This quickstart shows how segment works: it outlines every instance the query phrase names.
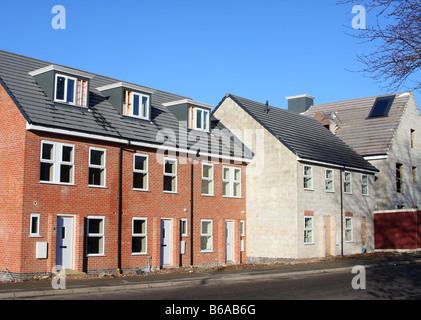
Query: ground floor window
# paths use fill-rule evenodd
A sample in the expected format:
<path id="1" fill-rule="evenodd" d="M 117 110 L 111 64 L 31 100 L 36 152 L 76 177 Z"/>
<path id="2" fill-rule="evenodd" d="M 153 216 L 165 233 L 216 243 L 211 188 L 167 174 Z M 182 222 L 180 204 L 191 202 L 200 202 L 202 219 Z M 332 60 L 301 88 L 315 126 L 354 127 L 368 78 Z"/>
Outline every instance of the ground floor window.
<path id="1" fill-rule="evenodd" d="M 87 256 L 104 255 L 104 217 L 91 216 L 87 218 Z"/>
<path id="2" fill-rule="evenodd" d="M 346 217 L 345 220 L 345 241 L 348 242 L 352 242 L 353 240 L 353 233 L 352 222 L 352 218 L 350 217 Z"/>
<path id="3" fill-rule="evenodd" d="M 40 214 L 31 214 L 30 217 L 30 237 L 40 237 Z"/>
<path id="4" fill-rule="evenodd" d="M 135 254 L 147 253 L 147 219 L 145 218 L 133 218 L 132 223 L 132 253 Z"/>
<path id="5" fill-rule="evenodd" d="M 212 220 L 201 220 L 201 251 L 204 252 L 211 252 L 213 249 L 213 224 Z"/>
<path id="6" fill-rule="evenodd" d="M 304 219 L 304 243 L 307 244 L 312 244 L 314 239 L 313 238 L 313 217 L 309 217 L 307 215 Z"/>

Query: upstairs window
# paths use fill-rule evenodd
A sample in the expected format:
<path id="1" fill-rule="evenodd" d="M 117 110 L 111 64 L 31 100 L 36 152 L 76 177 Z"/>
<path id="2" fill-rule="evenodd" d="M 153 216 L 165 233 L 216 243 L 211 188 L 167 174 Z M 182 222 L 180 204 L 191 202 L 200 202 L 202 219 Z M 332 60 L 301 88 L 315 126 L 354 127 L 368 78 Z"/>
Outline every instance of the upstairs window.
<path id="1" fill-rule="evenodd" d="M 128 90 L 124 90 L 123 95 L 123 115 L 131 116 L 145 119 L 149 119 L 149 96 L 142 94 L 133 92 Z"/>
<path id="2" fill-rule="evenodd" d="M 362 187 L 362 195 L 369 195 L 369 188 L 368 175 L 362 175 L 361 185 Z"/>
<path id="3" fill-rule="evenodd" d="M 241 170 L 240 168 L 232 167 L 225 167 L 224 165 L 223 170 L 223 196 L 228 197 L 241 197 Z"/>
<path id="4" fill-rule="evenodd" d="M 135 154 L 134 157 L 134 163 L 133 184 L 133 189 L 140 190 L 148 190 L 148 156 L 146 155 Z"/>
<path id="5" fill-rule="evenodd" d="M 164 175 L 163 188 L 164 192 L 168 192 L 175 193 L 177 192 L 177 161 L 178 160 L 174 159 L 165 158 L 164 161 Z"/>
<path id="6" fill-rule="evenodd" d="M 326 169 L 325 172 L 325 188 L 326 192 L 334 192 L 334 171 L 331 169 Z"/>
<path id="7" fill-rule="evenodd" d="M 369 118 L 378 117 L 383 117 L 388 116 L 388 114 L 393 103 L 395 98 L 394 94 L 393 96 L 388 96 L 378 97 L 375 102 L 370 113 Z"/>
<path id="8" fill-rule="evenodd" d="M 399 193 L 403 193 L 403 165 L 399 163 L 396 163 L 396 192 Z"/>
<path id="9" fill-rule="evenodd" d="M 213 194 L 213 180 L 214 176 L 213 171 L 213 164 L 209 164 L 203 163 L 202 166 L 202 195 L 207 195 L 212 196 Z"/>
<path id="10" fill-rule="evenodd" d="M 196 107 L 190 106 L 189 109 L 189 118 L 188 125 L 190 129 L 194 129 L 206 131 L 209 131 L 210 126 L 209 124 L 210 120 L 209 113 L 210 115 L 209 110 L 204 109 Z"/>
<path id="11" fill-rule="evenodd" d="M 65 184 L 73 184 L 74 176 L 74 145 L 63 144 L 56 142 L 48 142 L 46 141 L 41 144 L 40 174 L 40 182 L 47 182 Z"/>
<path id="12" fill-rule="evenodd" d="M 352 177 L 350 172 L 346 171 L 344 173 L 344 179 L 343 183 L 344 191 L 345 194 L 351 194 L 352 192 Z"/>
<path id="13" fill-rule="evenodd" d="M 313 177 L 312 166 L 304 166 L 304 170 L 303 175 L 304 179 L 303 180 L 304 185 L 304 189 L 309 190 L 313 190 Z"/>
<path id="14" fill-rule="evenodd" d="M 74 105 L 86 107 L 87 105 L 88 88 L 88 84 L 87 80 L 80 79 L 68 76 L 58 74 L 56 75 L 55 96 L 55 101 L 69 104 Z"/>
<path id="15" fill-rule="evenodd" d="M 91 147 L 89 151 L 89 173 L 88 182 L 89 186 L 96 186 L 105 187 L 106 173 L 106 149 L 95 148 Z"/>
<path id="16" fill-rule="evenodd" d="M 415 131 L 416 130 L 412 129 L 410 131 L 410 143 L 411 149 L 414 149 L 415 147 Z"/>

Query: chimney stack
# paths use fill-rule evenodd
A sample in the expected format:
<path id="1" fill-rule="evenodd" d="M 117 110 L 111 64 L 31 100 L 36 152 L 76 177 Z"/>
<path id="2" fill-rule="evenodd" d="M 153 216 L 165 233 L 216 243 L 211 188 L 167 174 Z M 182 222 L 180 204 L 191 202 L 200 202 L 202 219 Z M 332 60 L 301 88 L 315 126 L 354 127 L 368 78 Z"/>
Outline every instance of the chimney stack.
<path id="1" fill-rule="evenodd" d="M 285 98 L 288 100 L 288 110 L 298 114 L 306 112 L 314 103 L 315 97 L 305 94 L 301 95 L 288 97 Z"/>

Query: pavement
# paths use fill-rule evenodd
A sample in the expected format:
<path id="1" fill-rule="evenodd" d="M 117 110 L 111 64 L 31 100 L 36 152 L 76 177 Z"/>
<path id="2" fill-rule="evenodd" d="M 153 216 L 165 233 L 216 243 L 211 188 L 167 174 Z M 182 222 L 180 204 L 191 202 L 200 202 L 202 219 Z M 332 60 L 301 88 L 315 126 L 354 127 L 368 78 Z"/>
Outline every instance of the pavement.
<path id="1" fill-rule="evenodd" d="M 421 251 L 400 253 L 370 253 L 341 257 L 332 257 L 328 258 L 253 264 L 229 265 L 221 267 L 208 268 L 202 267 L 187 267 L 171 269 L 166 269 L 140 275 L 102 276 L 88 276 L 82 273 L 73 273 L 66 276 L 65 280 L 56 278 L 15 282 L 0 282 L 0 300 L 6 300 L 21 299 L 33 297 L 48 297 L 54 295 L 63 295 L 81 293 L 88 293 L 145 289 L 156 288 L 188 286 L 217 283 L 221 281 L 245 281 L 261 279 L 266 279 L 334 272 L 347 271 L 351 272 L 353 267 L 358 265 L 369 268 L 421 263 Z M 53 288 L 55 282 L 57 289 Z"/>

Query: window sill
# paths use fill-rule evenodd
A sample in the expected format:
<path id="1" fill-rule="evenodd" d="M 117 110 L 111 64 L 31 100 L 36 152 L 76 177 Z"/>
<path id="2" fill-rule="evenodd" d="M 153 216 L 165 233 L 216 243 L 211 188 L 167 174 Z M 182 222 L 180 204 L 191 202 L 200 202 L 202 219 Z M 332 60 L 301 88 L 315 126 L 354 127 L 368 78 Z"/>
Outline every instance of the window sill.
<path id="1" fill-rule="evenodd" d="M 84 106 L 73 103 L 67 102 L 66 101 L 54 100 L 54 103 L 61 104 L 67 106 L 78 107 L 88 109 L 90 109 L 86 106 Z"/>
<path id="2" fill-rule="evenodd" d="M 312 188 L 304 188 L 305 191 L 316 191 Z"/>
<path id="3" fill-rule="evenodd" d="M 149 256 L 149 253 L 145 252 L 147 253 L 131 253 L 132 256 Z"/>
<path id="4" fill-rule="evenodd" d="M 163 193 L 170 194 L 178 194 L 178 192 L 176 191 L 163 191 Z"/>
<path id="5" fill-rule="evenodd" d="M 133 119 L 137 119 L 146 121 L 150 121 L 152 120 L 148 117 L 145 117 L 133 115 L 121 114 L 125 117 L 128 117 Z"/>
<path id="6" fill-rule="evenodd" d="M 53 182 L 50 181 L 39 181 L 40 184 L 58 185 L 65 186 L 77 186 L 76 184 L 70 183 Z"/>
<path id="7" fill-rule="evenodd" d="M 191 131 L 196 131 L 208 133 L 211 132 L 209 130 L 197 128 L 193 128 L 189 127 L 188 129 L 193 130 Z"/>
<path id="8" fill-rule="evenodd" d="M 109 189 L 105 186 L 93 185 L 88 185 L 88 187 L 92 188 L 107 189 Z"/>
<path id="9" fill-rule="evenodd" d="M 135 191 L 146 192 L 152 192 L 148 189 L 143 189 L 134 188 L 131 190 Z"/>
<path id="10" fill-rule="evenodd" d="M 215 195 L 211 194 L 201 194 L 202 196 L 207 197 L 215 197 Z"/>
<path id="11" fill-rule="evenodd" d="M 29 235 L 29 238 L 44 238 L 42 236 L 38 235 Z"/>
<path id="12" fill-rule="evenodd" d="M 106 257 L 106 255 L 104 254 L 87 254 L 86 257 Z"/>
<path id="13" fill-rule="evenodd" d="M 202 253 L 216 253 L 212 250 L 210 251 L 199 251 Z"/>
<path id="14" fill-rule="evenodd" d="M 240 199 L 244 198 L 240 196 L 239 197 L 233 196 L 224 196 L 224 195 L 221 197 L 225 198 Z"/>

